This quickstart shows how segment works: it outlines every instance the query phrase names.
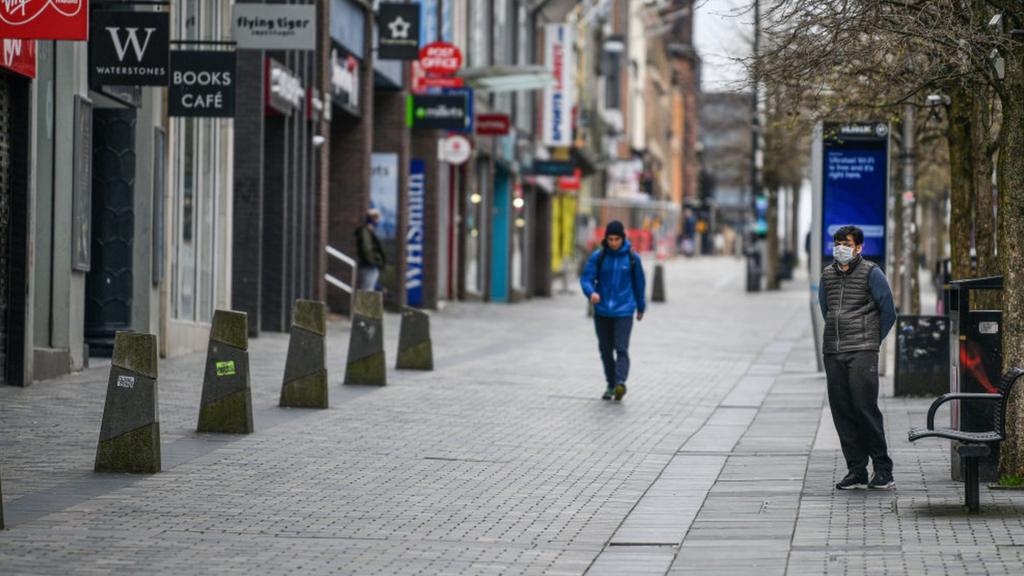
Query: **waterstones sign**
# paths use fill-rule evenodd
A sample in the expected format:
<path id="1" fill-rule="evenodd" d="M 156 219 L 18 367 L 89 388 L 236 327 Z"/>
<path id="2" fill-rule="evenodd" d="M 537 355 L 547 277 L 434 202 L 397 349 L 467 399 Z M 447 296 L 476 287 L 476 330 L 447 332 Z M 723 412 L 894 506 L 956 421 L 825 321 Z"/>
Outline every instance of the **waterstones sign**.
<path id="1" fill-rule="evenodd" d="M 168 114 L 173 117 L 233 117 L 235 113 L 235 95 L 236 57 L 235 52 L 217 51 L 173 51 L 170 58 L 171 78 L 168 95 Z"/>
<path id="2" fill-rule="evenodd" d="M 89 25 L 89 7 L 88 0 L 0 0 L 0 37 L 17 39 L 62 40 L 83 41 L 88 39 Z"/>
<path id="3" fill-rule="evenodd" d="M 311 51 L 316 49 L 316 8 L 312 5 L 286 5 L 234 4 L 233 9 L 233 36 L 239 49 L 280 50 L 296 50 Z"/>
<path id="4" fill-rule="evenodd" d="M 169 78 L 169 13 L 93 10 L 90 26 L 89 59 L 90 84 L 95 87 L 102 86 L 167 86 Z"/>

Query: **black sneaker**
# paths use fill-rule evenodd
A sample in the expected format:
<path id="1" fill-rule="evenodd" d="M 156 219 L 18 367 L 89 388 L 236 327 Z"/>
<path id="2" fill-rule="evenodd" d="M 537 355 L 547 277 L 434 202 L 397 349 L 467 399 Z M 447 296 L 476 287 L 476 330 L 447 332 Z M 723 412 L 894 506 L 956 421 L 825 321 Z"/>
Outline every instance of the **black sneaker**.
<path id="1" fill-rule="evenodd" d="M 605 393 L 602 396 L 602 400 L 611 400 L 615 392 L 615 386 L 609 385 L 606 389 Z"/>
<path id="2" fill-rule="evenodd" d="M 841 490 L 856 490 L 868 488 L 868 484 L 866 474 L 861 474 L 854 472 L 850 472 L 838 483 L 836 485 L 836 489 Z"/>
<path id="3" fill-rule="evenodd" d="M 624 383 L 620 383 L 614 387 L 614 400 L 621 401 L 627 391 L 626 385 Z"/>
<path id="4" fill-rule="evenodd" d="M 895 486 L 895 482 L 891 473 L 887 471 L 877 471 L 868 484 L 868 489 L 879 490 L 892 490 Z"/>

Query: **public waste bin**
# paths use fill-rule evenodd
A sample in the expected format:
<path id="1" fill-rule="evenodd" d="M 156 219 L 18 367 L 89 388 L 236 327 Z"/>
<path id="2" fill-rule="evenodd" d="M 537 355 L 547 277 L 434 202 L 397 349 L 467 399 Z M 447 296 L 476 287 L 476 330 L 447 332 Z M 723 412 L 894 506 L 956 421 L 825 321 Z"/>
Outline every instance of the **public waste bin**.
<path id="1" fill-rule="evenodd" d="M 977 309 L 979 292 L 1001 292 L 1003 288 L 1003 276 L 984 277 L 949 282 L 950 352 L 951 367 L 950 374 L 950 392 L 973 393 L 996 393 L 1002 371 L 1002 311 L 998 309 Z M 968 431 L 987 431 L 992 429 L 995 404 L 991 402 L 953 402 L 951 408 L 952 428 Z M 982 482 L 993 482 L 998 480 L 999 446 L 993 446 L 990 456 L 981 461 L 979 474 Z M 952 446 L 951 475 L 954 480 L 962 480 L 959 454 Z"/>

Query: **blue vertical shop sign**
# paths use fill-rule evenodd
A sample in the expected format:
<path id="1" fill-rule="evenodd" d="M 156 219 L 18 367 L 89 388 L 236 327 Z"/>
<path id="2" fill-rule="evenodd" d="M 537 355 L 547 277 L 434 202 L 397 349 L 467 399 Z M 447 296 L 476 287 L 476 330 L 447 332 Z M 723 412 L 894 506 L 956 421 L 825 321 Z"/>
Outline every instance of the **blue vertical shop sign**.
<path id="1" fill-rule="evenodd" d="M 408 222 L 406 234 L 406 270 L 405 279 L 408 305 L 418 307 L 422 305 L 423 268 L 424 264 L 425 201 L 426 176 L 425 171 L 425 162 L 420 159 L 411 159 L 409 170 L 408 207 Z"/>

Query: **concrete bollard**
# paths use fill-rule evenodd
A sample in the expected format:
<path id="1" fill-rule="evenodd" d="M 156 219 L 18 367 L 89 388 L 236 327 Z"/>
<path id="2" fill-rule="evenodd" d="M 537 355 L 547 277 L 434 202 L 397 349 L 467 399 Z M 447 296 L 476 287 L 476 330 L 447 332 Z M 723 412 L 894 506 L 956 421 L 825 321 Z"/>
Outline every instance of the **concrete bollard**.
<path id="1" fill-rule="evenodd" d="M 326 360 L 326 306 L 323 302 L 307 300 L 297 300 L 294 307 L 292 324 L 280 401 L 280 407 L 311 408 L 320 408 L 324 409 L 329 408 Z"/>
<path id="2" fill-rule="evenodd" d="M 5 528 L 3 509 L 3 503 L 2 480 L 2 476 L 0 476 L 0 530 L 4 530 Z"/>
<path id="3" fill-rule="evenodd" d="M 386 364 L 383 346 L 383 296 L 381 292 L 371 291 L 357 291 L 354 300 L 354 310 L 344 384 L 386 385 Z"/>
<path id="4" fill-rule="evenodd" d="M 240 434 L 253 433 L 254 425 L 249 366 L 247 313 L 216 309 L 213 319 L 207 355 L 197 432 Z"/>
<path id="5" fill-rule="evenodd" d="M 154 473 L 161 470 L 161 455 L 157 384 L 157 343 L 155 335 L 119 331 L 116 335 L 103 416 L 94 469 L 98 472 Z"/>
<path id="6" fill-rule="evenodd" d="M 662 264 L 656 264 L 654 270 L 654 276 L 652 294 L 652 302 L 666 302 L 664 280 L 664 272 Z"/>
<path id="7" fill-rule="evenodd" d="M 423 311 L 413 308 L 405 307 L 402 313 L 396 369 L 405 370 L 433 370 L 432 343 L 430 335 L 430 316 Z"/>

